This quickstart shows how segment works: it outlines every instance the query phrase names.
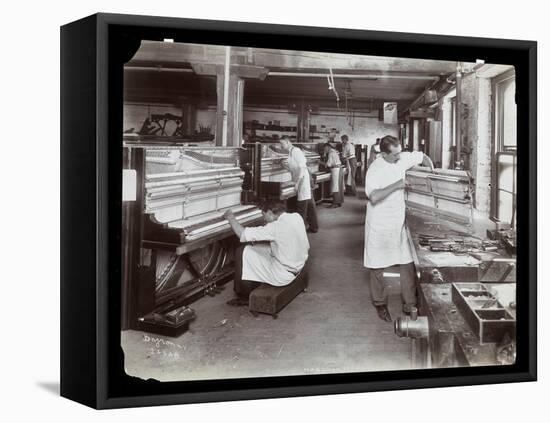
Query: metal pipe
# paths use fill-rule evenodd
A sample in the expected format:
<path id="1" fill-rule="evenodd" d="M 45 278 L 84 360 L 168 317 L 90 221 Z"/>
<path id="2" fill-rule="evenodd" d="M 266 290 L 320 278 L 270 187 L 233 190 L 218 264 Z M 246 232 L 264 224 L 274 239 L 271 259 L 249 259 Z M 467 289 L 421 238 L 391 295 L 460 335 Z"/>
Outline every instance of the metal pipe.
<path id="1" fill-rule="evenodd" d="M 439 80 L 439 76 L 421 75 L 408 75 L 386 74 L 332 74 L 332 78 L 357 79 L 363 79 L 375 81 L 379 79 L 401 79 L 424 80 L 432 80 L 436 81 Z M 269 72 L 268 76 L 297 77 L 313 77 L 326 78 L 327 74 L 325 73 L 312 73 L 290 72 L 276 72 Z"/>
<path id="2" fill-rule="evenodd" d="M 461 156 L 462 142 L 461 138 L 462 132 L 462 124 L 461 120 L 462 116 L 462 101 L 461 97 L 462 73 L 461 64 L 460 62 L 457 63 L 456 78 L 456 89 L 455 112 L 455 140 L 456 144 L 455 159 L 455 167 L 461 167 Z"/>
<path id="3" fill-rule="evenodd" d="M 153 66 L 149 67 L 143 66 L 132 66 L 126 65 L 124 68 L 124 72 L 129 70 L 134 71 L 148 71 L 167 72 L 190 73 L 194 73 L 194 70 L 189 68 L 178 68 L 159 66 Z"/>
<path id="4" fill-rule="evenodd" d="M 256 142 L 254 146 L 253 153 L 252 171 L 253 177 L 253 190 L 257 198 L 261 196 L 261 184 L 262 162 L 262 146 L 260 143 Z"/>
<path id="5" fill-rule="evenodd" d="M 398 79 L 421 80 L 431 80 L 435 81 L 439 80 L 439 76 L 423 75 L 417 75 L 381 74 L 333 74 L 333 78 L 374 80 L 383 79 Z M 194 73 L 194 70 L 190 68 L 181 68 L 160 66 L 138 66 L 126 65 L 123 70 L 140 71 L 176 72 L 183 73 Z M 276 72 L 269 72 L 267 76 L 296 77 L 311 77 L 326 78 L 326 73 L 284 72 Z"/>
<path id="6" fill-rule="evenodd" d="M 411 316 L 401 317 L 397 318 L 394 322 L 394 330 L 396 335 L 400 337 L 419 338 L 427 338 L 429 331 L 429 327 L 428 318 L 425 316 L 418 316 L 411 312 Z"/>
<path id="7" fill-rule="evenodd" d="M 223 119 L 222 142 L 222 146 L 228 146 L 228 118 L 229 96 L 230 70 L 230 61 L 231 47 L 226 45 L 225 55 L 224 78 L 223 103 Z"/>

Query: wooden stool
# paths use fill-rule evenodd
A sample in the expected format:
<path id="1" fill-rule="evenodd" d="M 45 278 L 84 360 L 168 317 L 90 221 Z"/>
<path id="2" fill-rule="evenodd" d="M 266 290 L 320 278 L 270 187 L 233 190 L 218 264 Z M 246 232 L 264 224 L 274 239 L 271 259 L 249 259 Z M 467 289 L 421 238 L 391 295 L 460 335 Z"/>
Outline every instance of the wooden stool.
<path id="1" fill-rule="evenodd" d="M 300 293 L 306 290 L 308 285 L 308 273 L 306 268 L 307 264 L 304 267 L 291 283 L 285 286 L 273 286 L 263 282 L 260 286 L 252 291 L 249 296 L 249 310 L 255 317 L 259 313 L 270 314 L 275 320 L 278 316 L 277 313 L 285 307 L 289 303 Z"/>

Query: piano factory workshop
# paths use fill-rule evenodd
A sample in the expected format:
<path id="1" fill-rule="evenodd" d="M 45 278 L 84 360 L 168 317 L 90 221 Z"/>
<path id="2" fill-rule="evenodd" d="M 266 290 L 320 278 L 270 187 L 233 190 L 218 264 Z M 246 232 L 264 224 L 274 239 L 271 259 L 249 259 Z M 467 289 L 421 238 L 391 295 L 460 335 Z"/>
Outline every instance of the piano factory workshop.
<path id="1" fill-rule="evenodd" d="M 476 63 L 180 43 L 169 40 L 143 42 L 124 67 L 121 340 L 127 374 L 165 381 L 336 373 L 510 364 L 515 361 L 516 275 L 516 116 L 514 67 L 498 64 Z"/>

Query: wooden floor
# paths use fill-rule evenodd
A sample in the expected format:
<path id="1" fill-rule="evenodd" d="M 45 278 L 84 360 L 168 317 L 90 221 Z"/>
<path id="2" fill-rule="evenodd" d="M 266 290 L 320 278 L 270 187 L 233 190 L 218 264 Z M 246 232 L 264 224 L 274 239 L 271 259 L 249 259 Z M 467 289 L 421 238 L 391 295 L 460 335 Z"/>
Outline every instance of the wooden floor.
<path id="1" fill-rule="evenodd" d="M 320 229 L 317 234 L 310 234 L 310 285 L 308 291 L 301 294 L 281 312 L 276 320 L 267 315 L 252 316 L 245 307 L 231 307 L 225 304 L 233 295 L 231 283 L 227 284 L 225 290 L 215 297 L 205 297 L 192 305 L 198 318 L 192 323 L 189 331 L 178 338 L 169 338 L 136 331 L 122 332 L 122 345 L 125 352 L 125 368 L 129 375 L 165 381 L 331 373 L 410 369 L 410 341 L 394 336 L 392 324 L 379 320 L 371 303 L 365 270 L 362 265 L 365 203 L 363 199 L 347 197 L 344 206 L 338 209 L 329 209 L 324 206 L 318 206 Z M 394 318 L 400 315 L 401 305 L 398 279 L 389 277 L 388 281 L 390 297 L 389 309 Z"/>

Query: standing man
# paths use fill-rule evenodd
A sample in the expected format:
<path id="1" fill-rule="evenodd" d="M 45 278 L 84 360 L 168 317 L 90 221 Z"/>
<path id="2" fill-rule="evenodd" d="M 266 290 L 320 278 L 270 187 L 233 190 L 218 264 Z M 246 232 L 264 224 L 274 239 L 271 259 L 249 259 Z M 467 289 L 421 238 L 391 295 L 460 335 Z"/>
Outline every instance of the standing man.
<path id="1" fill-rule="evenodd" d="M 372 145 L 369 154 L 367 165 L 367 167 L 371 167 L 370 166 L 375 159 L 379 156 L 381 152 L 380 149 L 380 143 L 381 139 L 377 137 L 375 144 Z"/>
<path id="2" fill-rule="evenodd" d="M 386 268 L 396 265 L 400 265 L 400 280 L 404 314 L 409 314 L 411 310 L 417 303 L 413 260 L 405 226 L 405 199 L 404 195 L 405 181 L 405 172 L 413 166 L 422 164 L 432 167 L 431 160 L 421 152 L 401 152 L 401 146 L 397 138 L 388 135 L 382 138 L 380 144 L 380 158 L 374 161 L 367 171 L 366 186 L 366 193 L 368 200 L 366 212 L 364 253 L 364 266 L 368 269 L 371 297 L 379 317 L 388 322 L 392 321 L 387 305 L 388 296 L 384 284 L 383 275 Z"/>
<path id="3" fill-rule="evenodd" d="M 254 243 L 239 247 L 235 254 L 235 266 L 234 289 L 237 297 L 227 303 L 236 306 L 248 305 L 249 293 L 263 282 L 275 286 L 285 286 L 292 282 L 303 267 L 308 257 L 309 244 L 303 220 L 297 213 L 286 213 L 284 203 L 277 201 L 272 201 L 264 204 L 261 210 L 267 225 L 256 227 L 250 227 L 244 228 L 238 221 L 230 209 L 223 214 L 239 239 L 241 243 Z"/>
<path id="4" fill-rule="evenodd" d="M 356 182 L 355 180 L 357 164 L 357 160 L 355 154 L 355 150 L 353 144 L 349 142 L 349 138 L 346 134 L 341 136 L 342 146 L 342 156 L 346 162 L 348 170 L 348 178 L 346 186 L 346 195 L 348 192 L 352 195 L 356 195 Z"/>
<path id="5" fill-rule="evenodd" d="M 312 195 L 311 182 L 310 175 L 307 166 L 307 160 L 302 150 L 292 145 L 288 136 L 283 136 L 279 141 L 281 147 L 284 151 L 288 151 L 288 168 L 290 172 L 297 191 L 297 212 L 303 217 L 304 223 L 309 224 L 307 231 L 315 234 L 318 230 L 318 223 L 315 202 Z"/>
<path id="6" fill-rule="evenodd" d="M 325 166 L 330 170 L 331 174 L 331 183 L 332 203 L 331 208 L 341 207 L 343 200 L 343 194 L 341 189 L 343 176 L 343 172 L 341 170 L 341 163 L 338 152 L 334 149 L 330 143 L 325 143 L 324 151 L 326 158 Z"/>

